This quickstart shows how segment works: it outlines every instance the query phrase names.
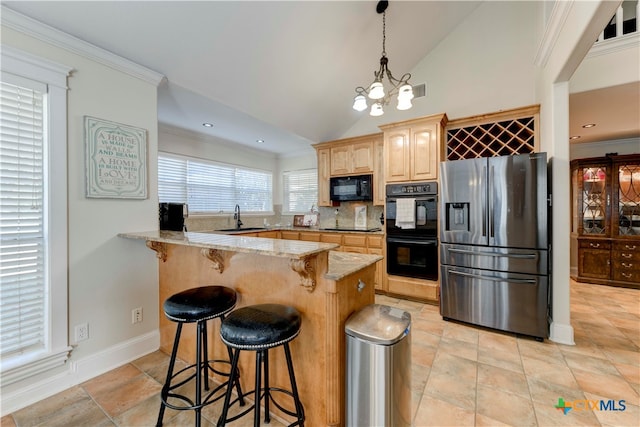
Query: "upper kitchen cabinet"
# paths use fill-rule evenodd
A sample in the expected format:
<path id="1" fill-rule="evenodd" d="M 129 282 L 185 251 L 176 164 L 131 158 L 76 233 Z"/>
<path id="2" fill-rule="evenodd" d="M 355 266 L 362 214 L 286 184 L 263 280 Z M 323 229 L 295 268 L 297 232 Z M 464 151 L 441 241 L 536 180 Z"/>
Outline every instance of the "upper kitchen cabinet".
<path id="1" fill-rule="evenodd" d="M 611 155 L 604 157 L 575 160 L 571 162 L 572 190 L 572 233 L 577 251 L 577 281 L 624 286 L 640 288 L 640 155 L 634 154 L 621 156 Z"/>
<path id="2" fill-rule="evenodd" d="M 332 177 L 353 175 L 372 174 L 374 183 L 374 205 L 384 205 L 384 187 L 381 150 L 383 142 L 383 134 L 379 133 L 314 144 L 318 161 L 318 206 L 333 206 L 330 198 L 329 179 Z"/>
<path id="3" fill-rule="evenodd" d="M 437 176 L 438 165 L 444 154 L 444 127 L 447 121 L 446 113 L 379 126 L 384 133 L 385 169 L 385 182 L 398 182 L 436 180 Z"/>

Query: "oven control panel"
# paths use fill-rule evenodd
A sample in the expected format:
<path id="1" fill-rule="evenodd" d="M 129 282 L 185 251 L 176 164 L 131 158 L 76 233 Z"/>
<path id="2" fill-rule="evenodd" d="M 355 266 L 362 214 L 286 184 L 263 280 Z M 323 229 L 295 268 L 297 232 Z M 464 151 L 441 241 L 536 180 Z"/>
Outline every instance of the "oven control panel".
<path id="1" fill-rule="evenodd" d="M 387 185 L 386 190 L 386 195 L 389 196 L 420 195 L 433 195 L 437 194 L 437 189 L 438 183 L 435 181 L 428 182 L 423 182 L 407 184 L 391 184 Z"/>

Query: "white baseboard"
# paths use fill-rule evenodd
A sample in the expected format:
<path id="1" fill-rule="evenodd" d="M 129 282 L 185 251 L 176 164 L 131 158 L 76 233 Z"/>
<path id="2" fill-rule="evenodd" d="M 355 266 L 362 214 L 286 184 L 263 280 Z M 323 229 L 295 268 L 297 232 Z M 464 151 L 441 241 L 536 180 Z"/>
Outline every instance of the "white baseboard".
<path id="1" fill-rule="evenodd" d="M 132 361 L 159 349 L 160 341 L 159 330 L 136 337 L 108 348 L 101 352 L 76 361 L 68 362 L 66 370 L 23 387 L 18 387 L 8 392 L 2 391 L 2 402 L 0 416 L 4 416 L 58 393 Z"/>
<path id="2" fill-rule="evenodd" d="M 570 345 L 575 345 L 574 338 L 574 331 L 572 325 L 560 324 L 553 321 L 550 326 L 550 340 L 557 343 L 561 344 Z"/>

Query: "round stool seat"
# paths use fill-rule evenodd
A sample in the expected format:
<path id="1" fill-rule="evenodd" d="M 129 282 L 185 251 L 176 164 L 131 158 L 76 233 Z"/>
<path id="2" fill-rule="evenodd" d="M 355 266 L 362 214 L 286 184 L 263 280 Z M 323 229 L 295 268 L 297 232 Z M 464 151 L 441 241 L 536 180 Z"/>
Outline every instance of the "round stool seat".
<path id="1" fill-rule="evenodd" d="M 231 347 L 249 350 L 262 350 L 281 345 L 294 339 L 300 333 L 301 319 L 300 313 L 294 307 L 276 304 L 263 304 L 244 307 L 236 310 L 227 316 L 222 323 L 220 331 L 222 341 Z"/>
<path id="2" fill-rule="evenodd" d="M 171 320 L 178 322 L 196 322 L 210 319 L 222 316 L 230 311 L 235 307 L 236 301 L 236 293 L 233 289 L 222 286 L 204 286 L 183 291 L 173 295 L 164 301 L 163 308 L 166 316 Z"/>

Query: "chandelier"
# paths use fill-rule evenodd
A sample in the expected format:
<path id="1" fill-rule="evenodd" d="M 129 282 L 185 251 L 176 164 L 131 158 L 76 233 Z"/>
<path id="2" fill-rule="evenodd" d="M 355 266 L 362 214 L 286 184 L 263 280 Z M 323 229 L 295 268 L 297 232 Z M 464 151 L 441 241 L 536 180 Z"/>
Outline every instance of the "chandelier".
<path id="1" fill-rule="evenodd" d="M 383 106 L 388 104 L 393 97 L 397 96 L 397 110 L 406 110 L 412 107 L 411 101 L 414 96 L 412 87 L 409 83 L 411 73 L 406 73 L 399 79 L 394 77 L 388 67 L 388 60 L 385 47 L 386 37 L 386 10 L 388 6 L 388 1 L 379 1 L 376 8 L 377 13 L 382 14 L 383 29 L 382 34 L 382 55 L 380 59 L 380 67 L 378 71 L 374 71 L 374 81 L 366 89 L 361 86 L 355 88 L 357 94 L 354 99 L 353 108 L 358 111 L 363 111 L 368 108 L 366 97 L 370 98 L 372 102 L 370 113 L 371 116 L 379 116 L 384 113 Z M 391 86 L 386 92 L 383 84 L 383 78 L 386 76 Z"/>

